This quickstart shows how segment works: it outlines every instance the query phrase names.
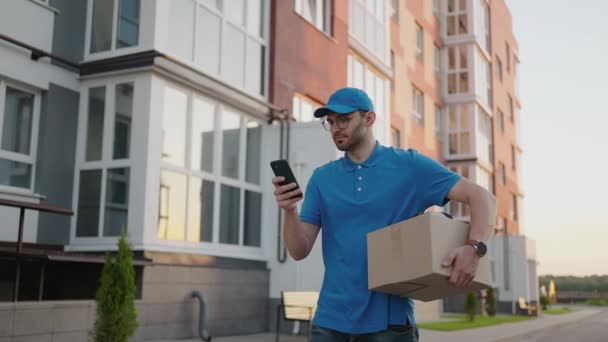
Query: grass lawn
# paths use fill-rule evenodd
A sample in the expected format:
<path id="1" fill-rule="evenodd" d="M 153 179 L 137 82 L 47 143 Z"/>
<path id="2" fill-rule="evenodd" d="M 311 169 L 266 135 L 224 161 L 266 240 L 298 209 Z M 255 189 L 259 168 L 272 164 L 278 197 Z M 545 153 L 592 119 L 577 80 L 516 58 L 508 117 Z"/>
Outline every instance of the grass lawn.
<path id="1" fill-rule="evenodd" d="M 577 310 L 566 307 L 563 307 L 561 308 L 548 308 L 547 310 L 543 310 L 542 313 L 553 315 L 558 315 L 562 314 L 569 313 L 576 311 Z"/>
<path id="2" fill-rule="evenodd" d="M 497 316 L 493 317 L 485 316 L 476 316 L 473 322 L 469 321 L 467 317 L 463 314 L 454 314 L 452 315 L 446 315 L 442 317 L 454 319 L 451 321 L 447 321 L 418 324 L 419 328 L 443 331 L 449 331 L 469 329 L 489 326 L 506 323 L 525 321 L 534 317 L 518 316 Z"/>
<path id="3" fill-rule="evenodd" d="M 606 299 L 592 299 L 594 300 L 589 300 L 584 303 L 588 305 L 601 306 L 608 306 L 608 300 Z"/>

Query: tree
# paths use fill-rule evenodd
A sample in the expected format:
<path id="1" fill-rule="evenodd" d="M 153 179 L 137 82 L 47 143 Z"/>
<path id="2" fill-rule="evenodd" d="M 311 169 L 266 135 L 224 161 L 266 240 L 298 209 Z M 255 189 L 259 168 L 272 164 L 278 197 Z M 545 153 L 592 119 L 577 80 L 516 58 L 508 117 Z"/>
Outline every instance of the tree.
<path id="1" fill-rule="evenodd" d="M 550 304 L 550 300 L 549 300 L 548 296 L 544 295 L 541 295 L 540 298 L 540 302 L 542 309 L 543 310 L 547 310 L 548 305 Z"/>
<path id="2" fill-rule="evenodd" d="M 478 301 L 477 294 L 474 292 L 472 292 L 467 295 L 465 303 L 465 311 L 470 321 L 474 321 L 476 313 L 477 313 Z"/>
<path id="3" fill-rule="evenodd" d="M 495 316 L 497 311 L 496 306 L 496 301 L 495 297 L 494 290 L 493 288 L 489 288 L 487 291 L 487 305 L 486 310 L 489 316 L 493 317 Z"/>
<path id="4" fill-rule="evenodd" d="M 114 257 L 108 252 L 105 256 L 105 261 L 100 280 L 100 286 L 97 291 L 96 297 L 97 309 L 97 315 L 94 327 L 93 337 L 95 342 L 127 342 L 129 337 L 133 335 L 138 325 L 135 303 L 136 290 L 135 279 L 135 274 L 133 266 L 133 253 L 127 241 L 124 226 L 118 244 L 118 251 Z"/>

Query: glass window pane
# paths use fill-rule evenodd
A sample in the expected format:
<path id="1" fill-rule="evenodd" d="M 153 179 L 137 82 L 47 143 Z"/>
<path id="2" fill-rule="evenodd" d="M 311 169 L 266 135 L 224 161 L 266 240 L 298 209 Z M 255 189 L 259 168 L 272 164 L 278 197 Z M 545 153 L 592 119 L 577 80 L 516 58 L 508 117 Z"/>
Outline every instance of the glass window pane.
<path id="1" fill-rule="evenodd" d="M 358 1 L 350 1 L 352 7 L 353 15 L 352 14 L 353 20 L 353 26 L 352 30 L 355 36 L 362 42 L 364 41 L 364 11 L 361 5 Z"/>
<path id="2" fill-rule="evenodd" d="M 244 25 L 244 16 L 245 12 L 244 8 L 245 4 L 244 0 L 228 0 L 222 2 L 224 9 L 223 13 L 226 18 L 235 24 L 242 26 Z"/>
<path id="3" fill-rule="evenodd" d="M 191 124 L 192 130 L 191 155 L 191 169 L 212 172 L 213 172 L 213 163 L 215 140 L 214 134 L 215 118 L 215 105 L 205 99 L 197 98 L 194 101 L 194 105 Z"/>
<path id="4" fill-rule="evenodd" d="M 101 184 L 102 170 L 87 170 L 80 172 L 79 191 L 77 217 L 76 237 L 98 237 L 99 221 L 99 217 L 101 202 Z"/>
<path id="5" fill-rule="evenodd" d="M 219 73 L 220 55 L 220 29 L 221 21 L 219 17 L 213 14 L 204 7 L 200 6 L 198 11 L 197 32 L 197 40 L 196 63 L 204 69 L 216 74 Z M 176 32 L 176 36 L 180 38 L 180 32 Z M 230 40 L 225 41 L 230 42 Z"/>
<path id="6" fill-rule="evenodd" d="M 185 208 L 186 192 L 186 176 L 178 173 L 163 170 L 161 172 L 159 202 L 159 215 L 158 238 L 168 240 L 185 240 L 185 216 L 186 212 Z"/>
<path id="7" fill-rule="evenodd" d="M 91 41 L 90 52 L 93 53 L 103 51 L 110 50 L 111 46 L 112 38 L 113 14 L 113 9 L 114 1 L 100 0 L 94 0 L 93 7 L 93 13 L 91 35 Z"/>
<path id="8" fill-rule="evenodd" d="M 120 0 L 118 24 L 118 32 L 116 46 L 119 48 L 138 45 L 139 29 L 139 20 L 140 0 Z"/>
<path id="9" fill-rule="evenodd" d="M 448 94 L 453 94 L 457 92 L 457 75 L 454 73 L 450 73 L 448 76 Z"/>
<path id="10" fill-rule="evenodd" d="M 244 246 L 252 246 L 261 247 L 261 207 L 262 197 L 260 193 L 249 191 L 245 191 L 245 206 L 244 229 Z"/>
<path id="11" fill-rule="evenodd" d="M 227 177 L 238 178 L 239 168 L 240 131 L 240 115 L 229 110 L 225 109 L 222 115 L 222 122 L 221 126 L 223 139 L 222 146 L 222 175 Z"/>
<path id="12" fill-rule="evenodd" d="M 456 33 L 456 31 L 455 16 L 453 15 L 447 17 L 447 32 L 448 36 L 455 35 Z"/>
<path id="13" fill-rule="evenodd" d="M 229 244 L 238 244 L 239 240 L 239 226 L 240 204 L 240 189 L 226 185 L 221 185 L 220 225 L 220 243 Z"/>
<path id="14" fill-rule="evenodd" d="M 13 88 L 7 87 L 6 91 L 4 109 L 4 120 L 2 134 L 2 150 L 29 155 L 30 151 L 31 135 L 33 117 L 34 95 Z"/>
<path id="15" fill-rule="evenodd" d="M 162 126 L 162 160 L 180 166 L 184 166 L 185 162 L 186 124 L 186 120 L 188 101 L 187 95 L 171 87 L 166 87 L 165 92 L 163 117 Z"/>
<path id="16" fill-rule="evenodd" d="M 262 31 L 262 11 L 263 7 L 262 0 L 247 0 L 247 25 L 248 31 L 251 35 L 262 37 L 263 32 Z"/>
<path id="17" fill-rule="evenodd" d="M 300 122 L 310 122 L 314 120 L 314 110 L 313 105 L 305 100 L 302 101 L 302 106 L 300 114 Z"/>
<path id="18" fill-rule="evenodd" d="M 264 54 L 264 50 L 263 46 L 253 39 L 249 38 L 248 40 L 247 49 L 246 88 L 253 93 L 258 94 L 263 94 L 263 72 L 265 69 L 263 54 Z"/>
<path id="19" fill-rule="evenodd" d="M 458 21 L 458 33 L 461 34 L 467 34 L 468 31 L 467 26 L 468 26 L 467 19 L 467 15 L 465 14 L 463 14 L 458 16 L 459 20 Z"/>
<path id="20" fill-rule="evenodd" d="M 10 186 L 28 189 L 30 189 L 31 186 L 32 168 L 30 164 L 28 164 L 0 158 L 0 184 Z"/>
<path id="21" fill-rule="evenodd" d="M 105 87 L 89 88 L 88 119 L 87 138 L 86 155 L 85 157 L 86 161 L 90 161 L 101 160 L 102 156 L 103 128 L 104 124 L 105 104 L 105 99 L 106 91 Z"/>
<path id="22" fill-rule="evenodd" d="M 244 34 L 231 25 L 224 25 L 224 51 L 222 55 L 222 63 L 221 74 L 227 81 L 237 86 L 243 87 L 244 70 L 245 38 Z M 205 47 L 205 51 L 209 51 L 209 47 Z"/>
<path id="23" fill-rule="evenodd" d="M 130 144 L 133 103 L 133 83 L 128 84 L 120 84 L 116 86 L 115 115 L 114 141 L 113 152 L 113 159 L 118 159 L 129 158 L 130 154 Z"/>
<path id="24" fill-rule="evenodd" d="M 464 132 L 462 133 L 461 134 L 461 146 L 460 144 L 461 149 L 460 153 L 466 154 L 471 152 L 470 141 L 470 135 L 468 132 Z"/>
<path id="25" fill-rule="evenodd" d="M 254 121 L 249 121 L 247 125 L 247 140 L 246 163 L 246 181 L 257 184 L 260 184 L 260 171 L 261 149 L 262 128 L 260 124 Z"/>
<path id="26" fill-rule="evenodd" d="M 127 232 L 129 190 L 129 176 L 130 178 L 129 168 L 118 168 L 114 169 L 108 169 L 107 174 L 106 187 L 105 208 L 104 229 L 103 236 L 119 236 L 123 229 Z"/>
<path id="27" fill-rule="evenodd" d="M 365 25 L 366 29 L 365 30 L 365 46 L 371 49 L 373 47 L 374 41 L 374 24 L 373 26 L 374 21 L 373 14 L 366 11 L 365 16 L 365 21 L 366 19 Z"/>
<path id="28" fill-rule="evenodd" d="M 198 242 L 201 241 L 212 242 L 213 226 L 214 187 L 214 182 L 193 177 L 189 181 L 188 208 L 188 241 Z"/>
<path id="29" fill-rule="evenodd" d="M 466 11 L 466 2 L 469 0 L 458 0 L 459 2 L 459 10 L 462 11 Z"/>
<path id="30" fill-rule="evenodd" d="M 193 42 L 195 9 L 193 0 L 173 0 L 169 9 L 169 36 L 168 43 L 170 52 L 175 55 L 183 58 L 189 61 L 193 61 Z M 215 56 L 219 55 L 219 28 L 216 21 L 216 30 L 218 35 L 214 37 L 216 41 L 216 49 L 212 49 L 203 54 L 202 58 L 212 58 L 215 50 Z M 217 72 L 218 63 L 216 59 L 214 72 Z M 210 25 L 210 22 L 201 22 L 201 25 Z"/>
<path id="31" fill-rule="evenodd" d="M 460 73 L 460 87 L 459 91 L 462 93 L 467 93 L 469 90 L 469 86 L 468 73 L 466 72 L 462 72 L 464 73 Z"/>
<path id="32" fill-rule="evenodd" d="M 363 74 L 364 76 L 363 65 L 358 60 L 354 59 L 353 58 L 354 70 L 353 81 L 354 79 L 353 86 L 360 89 L 364 88 L 363 87 Z"/>

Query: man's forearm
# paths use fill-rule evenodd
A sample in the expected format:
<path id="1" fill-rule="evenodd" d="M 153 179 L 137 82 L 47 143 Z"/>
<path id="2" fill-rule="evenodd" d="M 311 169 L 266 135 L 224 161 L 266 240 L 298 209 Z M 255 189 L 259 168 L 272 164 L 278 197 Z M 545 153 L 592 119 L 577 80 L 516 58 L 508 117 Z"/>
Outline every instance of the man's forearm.
<path id="1" fill-rule="evenodd" d="M 490 192 L 480 187 L 469 199 L 469 205 L 471 214 L 469 235 L 468 238 L 474 240 L 485 241 L 489 238 L 496 223 L 497 207 L 495 197 Z"/>
<path id="2" fill-rule="evenodd" d="M 303 230 L 302 223 L 299 218 L 297 209 L 285 211 L 284 232 L 284 239 L 288 250 L 291 256 L 296 260 L 300 260 L 306 257 L 309 253 L 311 248 L 311 244 Z"/>

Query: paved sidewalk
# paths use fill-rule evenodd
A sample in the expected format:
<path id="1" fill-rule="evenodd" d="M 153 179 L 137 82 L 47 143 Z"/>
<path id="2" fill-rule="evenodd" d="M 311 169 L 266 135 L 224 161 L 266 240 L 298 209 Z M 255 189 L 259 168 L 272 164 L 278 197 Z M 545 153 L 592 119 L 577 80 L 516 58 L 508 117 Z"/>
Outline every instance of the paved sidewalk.
<path id="1" fill-rule="evenodd" d="M 553 326 L 562 325 L 576 322 L 599 313 L 602 310 L 590 308 L 582 308 L 576 312 L 560 315 L 550 315 L 544 314 L 537 318 L 521 322 L 503 324 L 487 327 L 458 331 L 444 332 L 420 329 L 420 341 L 423 342 L 468 342 L 472 341 L 481 342 L 504 342 L 512 340 L 516 341 L 518 336 L 549 328 Z M 212 338 L 212 342 L 275 342 L 275 335 L 272 333 L 261 333 L 261 334 L 234 336 Z M 299 336 L 281 335 L 280 342 L 306 342 L 306 336 Z M 190 340 L 164 340 L 155 342 L 197 342 L 201 339 L 192 339 Z"/>

